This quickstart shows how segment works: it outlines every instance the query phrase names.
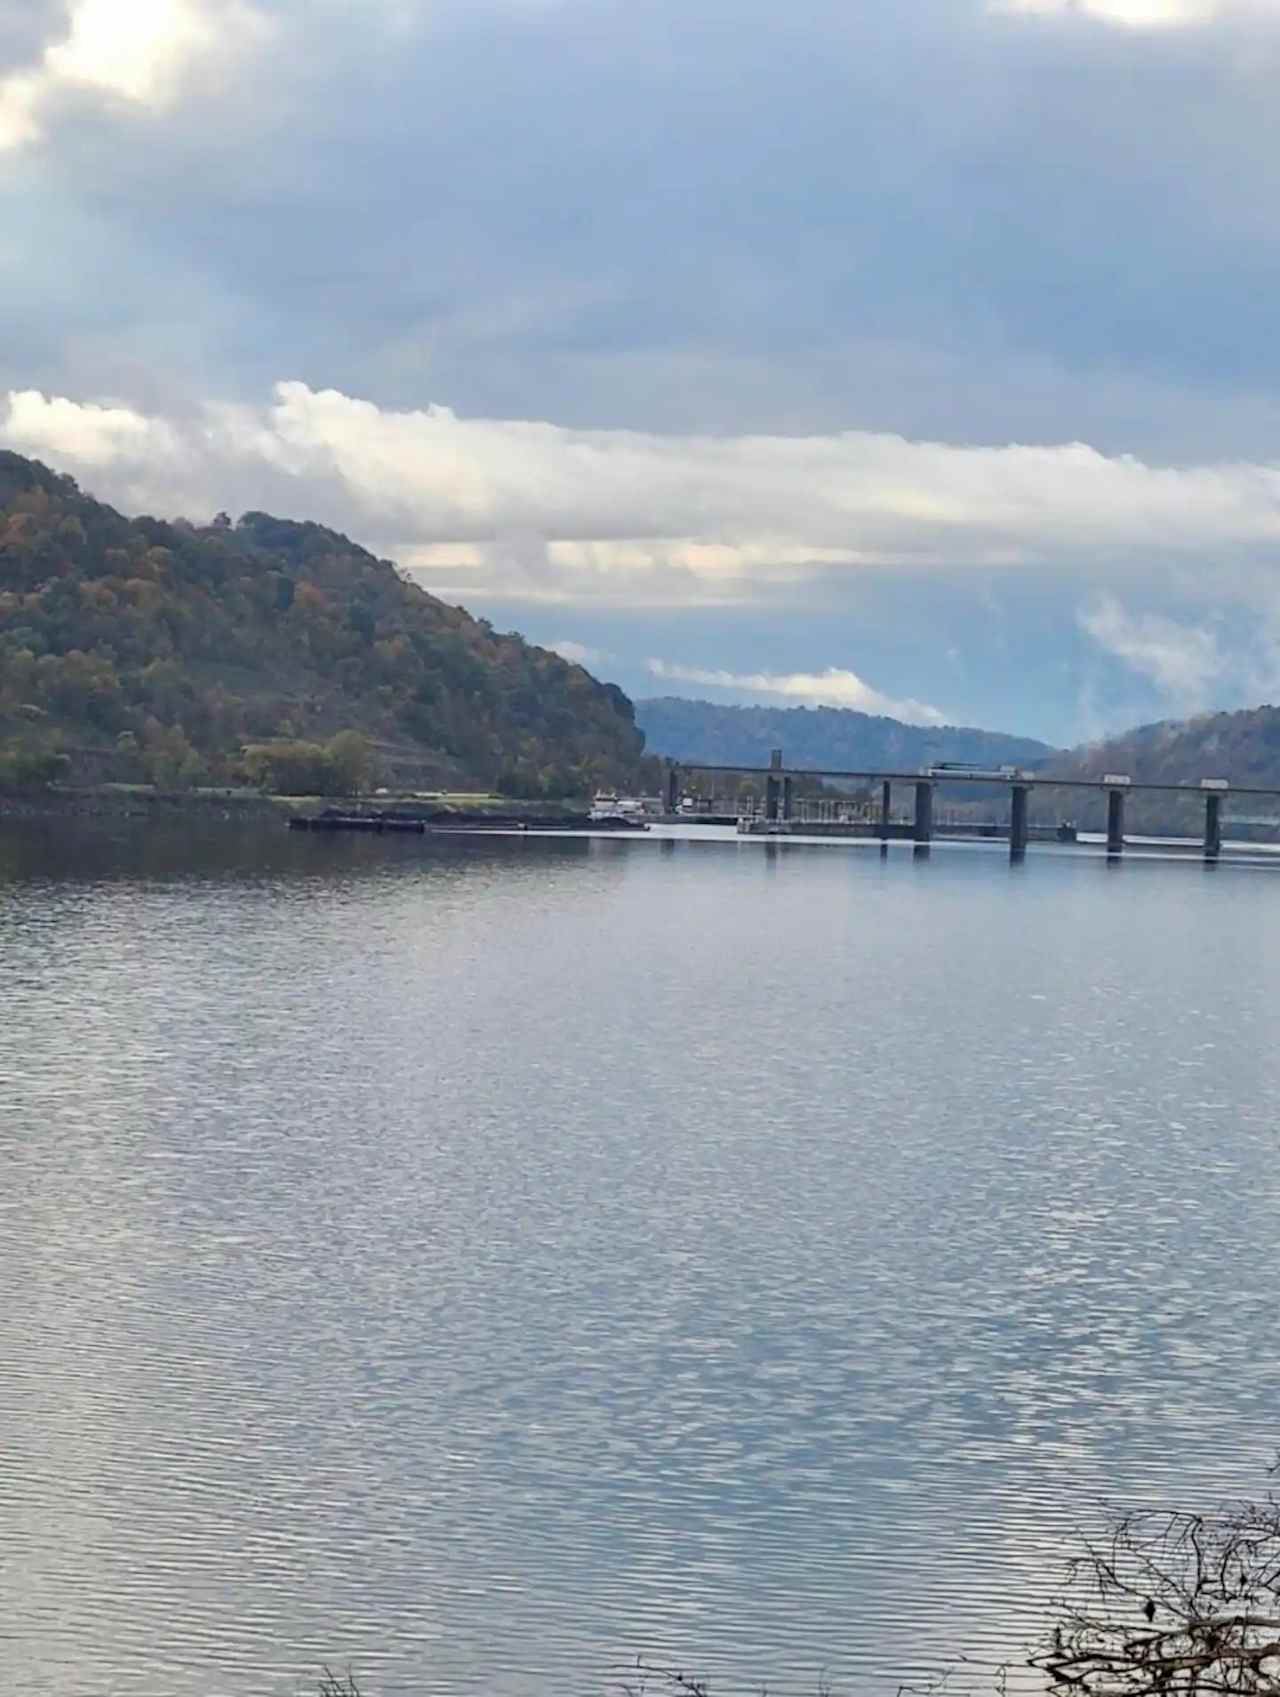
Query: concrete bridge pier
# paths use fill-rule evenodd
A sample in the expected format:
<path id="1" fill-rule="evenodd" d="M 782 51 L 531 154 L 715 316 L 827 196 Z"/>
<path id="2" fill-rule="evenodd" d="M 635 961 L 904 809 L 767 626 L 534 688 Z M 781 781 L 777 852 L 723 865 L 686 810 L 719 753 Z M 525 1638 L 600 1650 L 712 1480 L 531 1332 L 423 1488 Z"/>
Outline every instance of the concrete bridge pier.
<path id="1" fill-rule="evenodd" d="M 1124 851 L 1124 829 L 1125 791 L 1116 787 L 1107 790 L 1108 806 L 1107 833 L 1107 853 L 1111 856 L 1120 856 Z"/>
<path id="2" fill-rule="evenodd" d="M 790 780 L 783 777 L 782 770 L 782 749 L 773 749 L 770 753 L 770 763 L 765 785 L 766 811 L 767 820 L 777 822 L 784 804 L 787 810 L 782 816 L 790 818 L 789 797 L 786 793 L 789 789 Z"/>
<path id="3" fill-rule="evenodd" d="M 681 774 L 679 766 L 669 761 L 666 768 L 664 801 L 666 814 L 675 814 L 678 810 Z"/>
<path id="4" fill-rule="evenodd" d="M 788 775 L 782 779 L 782 819 L 788 821 L 793 818 L 793 778 Z"/>
<path id="5" fill-rule="evenodd" d="M 1221 851 L 1222 836 L 1221 829 L 1221 802 L 1222 798 L 1220 793 L 1208 793 L 1205 798 L 1205 818 L 1203 852 L 1206 860 L 1217 860 Z"/>
<path id="6" fill-rule="evenodd" d="M 927 780 L 920 780 L 915 783 L 915 799 L 913 839 L 917 846 L 926 846 L 931 842 L 933 806 L 933 783 Z"/>
<path id="7" fill-rule="evenodd" d="M 1010 860 L 1020 860 L 1025 857 L 1028 838 L 1028 785 L 1014 784 L 1011 789 Z"/>
<path id="8" fill-rule="evenodd" d="M 889 830 L 891 807 L 891 781 L 887 779 L 882 782 L 879 833 L 882 842 L 887 843 L 889 836 Z"/>

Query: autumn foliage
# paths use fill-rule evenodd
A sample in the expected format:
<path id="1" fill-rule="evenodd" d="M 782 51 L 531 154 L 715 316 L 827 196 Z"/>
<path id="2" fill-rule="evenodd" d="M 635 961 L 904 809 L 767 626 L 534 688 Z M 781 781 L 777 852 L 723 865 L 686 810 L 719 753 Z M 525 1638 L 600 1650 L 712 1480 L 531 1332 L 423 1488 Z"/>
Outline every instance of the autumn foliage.
<path id="1" fill-rule="evenodd" d="M 0 453 L 0 779 L 60 754 L 80 776 L 148 780 L 170 786 L 263 779 L 274 746 L 331 750 L 336 737 L 355 733 L 368 756 L 359 769 L 423 783 L 523 786 L 547 794 L 635 780 L 644 743 L 625 695 L 586 671 L 433 597 L 348 539 L 317 524 L 288 522 L 257 512 L 206 527 L 123 516 L 83 494 L 73 481 L 12 453 Z M 349 771 L 355 743 L 339 748 Z"/>

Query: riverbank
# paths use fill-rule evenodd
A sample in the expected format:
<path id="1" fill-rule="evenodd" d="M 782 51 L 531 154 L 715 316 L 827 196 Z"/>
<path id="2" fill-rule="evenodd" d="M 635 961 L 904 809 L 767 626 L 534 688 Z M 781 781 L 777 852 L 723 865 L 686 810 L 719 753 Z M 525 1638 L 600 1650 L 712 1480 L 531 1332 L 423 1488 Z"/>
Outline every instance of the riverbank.
<path id="1" fill-rule="evenodd" d="M 242 823 L 257 818 L 267 823 L 285 818 L 290 810 L 284 800 L 248 790 L 197 790 L 165 793 L 146 786 L 108 784 L 82 787 L 59 786 L 46 789 L 5 793 L 0 792 L 0 819 L 49 819 L 144 818 L 169 819 L 187 817 L 205 822 L 227 817 Z"/>
<path id="2" fill-rule="evenodd" d="M 43 789 L 0 793 L 0 818 L 58 820 L 136 818 L 170 821 L 188 819 L 194 823 L 283 824 L 336 812 L 346 815 L 389 814 L 440 823 L 478 821 L 498 826 L 518 822 L 560 823 L 571 815 L 586 817 L 586 802 L 527 802 L 475 793 L 441 793 L 432 797 L 383 795 L 345 798 L 270 795 L 254 789 L 206 788 L 165 792 L 146 785 L 105 784 L 87 786 L 53 786 Z"/>

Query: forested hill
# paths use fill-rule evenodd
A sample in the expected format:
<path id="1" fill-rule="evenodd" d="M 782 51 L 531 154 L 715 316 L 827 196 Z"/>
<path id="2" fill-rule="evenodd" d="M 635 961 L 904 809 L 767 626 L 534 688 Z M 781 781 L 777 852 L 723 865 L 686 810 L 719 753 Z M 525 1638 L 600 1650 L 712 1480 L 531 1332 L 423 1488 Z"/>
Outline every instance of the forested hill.
<path id="1" fill-rule="evenodd" d="M 726 706 L 673 696 L 637 701 L 636 714 L 650 752 L 714 764 L 767 766 L 771 749 L 782 748 L 787 766 L 815 769 L 914 771 L 926 763 L 947 760 L 1035 765 L 1053 752 L 1049 746 L 1033 739 L 961 727 L 921 727 L 848 709 L 794 707 Z"/>
<path id="2" fill-rule="evenodd" d="M 0 758 L 10 775 L 62 750 L 76 776 L 226 783 L 245 777 L 245 746 L 288 741 L 311 750 L 344 733 L 347 746 L 371 738 L 380 771 L 421 784 L 501 785 L 513 794 L 567 793 L 601 783 L 634 781 L 644 746 L 627 697 L 582 669 L 429 595 L 350 540 L 317 524 L 288 522 L 257 512 L 206 527 L 124 517 L 41 464 L 0 452 Z"/>
<path id="3" fill-rule="evenodd" d="M 1201 777 L 1223 777 L 1238 785 L 1280 786 L 1280 709 L 1268 705 L 1239 711 L 1208 714 L 1187 720 L 1150 723 L 1125 734 L 1057 756 L 1047 769 L 1063 777 L 1097 777 L 1109 772 L 1126 774 L 1138 782 L 1197 785 Z"/>

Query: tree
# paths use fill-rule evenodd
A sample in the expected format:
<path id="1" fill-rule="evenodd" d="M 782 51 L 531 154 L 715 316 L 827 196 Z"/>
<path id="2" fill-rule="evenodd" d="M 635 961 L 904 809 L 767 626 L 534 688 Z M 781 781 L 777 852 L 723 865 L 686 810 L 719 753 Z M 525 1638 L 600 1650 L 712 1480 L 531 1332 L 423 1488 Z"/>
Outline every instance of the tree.
<path id="1" fill-rule="evenodd" d="M 333 793 L 333 769 L 324 746 L 306 741 L 290 740 L 270 744 L 249 746 L 244 751 L 244 767 L 251 781 L 268 792 L 291 795 L 324 795 Z"/>
<path id="2" fill-rule="evenodd" d="M 1069 1588 L 1057 1625 L 1031 1664 L 1043 1672 L 1055 1697 L 1237 1697 L 1280 1692 L 1280 1502 L 1270 1493 L 1264 1501 L 1210 1514 L 1171 1510 L 1144 1511 L 1122 1517 L 1104 1543 L 1092 1544 L 1071 1564 Z"/>
<path id="3" fill-rule="evenodd" d="M 241 759 L 245 742 L 322 741 L 333 728 L 353 727 L 377 745 L 394 742 L 398 761 L 462 783 L 488 784 L 499 770 L 529 767 L 561 787 L 568 779 L 634 786 L 644 743 L 624 696 L 559 659 L 444 603 L 334 531 L 249 513 L 232 526 L 221 513 L 210 526 L 124 518 L 33 462 L 0 450 L 0 733 L 35 711 L 90 771 L 102 772 L 104 754 L 119 762 L 118 736 L 131 732 L 138 740 L 137 767 L 150 751 L 145 722 L 181 727 L 187 743 L 214 776 Z M 371 773 L 354 751 L 338 751 L 342 772 L 324 777 L 343 790 L 369 787 Z M 306 757 L 269 763 L 289 786 L 321 776 Z M 161 773 L 167 782 L 192 781 L 197 768 L 185 751 Z"/>
<path id="4" fill-rule="evenodd" d="M 331 768 L 333 787 L 336 793 L 354 795 L 370 786 L 373 768 L 373 749 L 368 739 L 356 730 L 346 730 L 335 735 L 326 745 L 325 753 Z"/>
<path id="5" fill-rule="evenodd" d="M 144 764 L 150 780 L 158 790 L 191 789 L 205 777 L 205 765 L 190 743 L 181 725 L 163 726 L 151 717 L 144 728 Z"/>
<path id="6" fill-rule="evenodd" d="M 541 779 L 535 767 L 524 765 L 504 768 L 497 776 L 494 787 L 497 794 L 514 799 L 541 799 L 544 793 Z"/>
<path id="7" fill-rule="evenodd" d="M 27 790 L 44 788 L 66 777 L 70 763 L 66 755 L 54 749 L 19 746 L 0 749 L 0 790 Z"/>

